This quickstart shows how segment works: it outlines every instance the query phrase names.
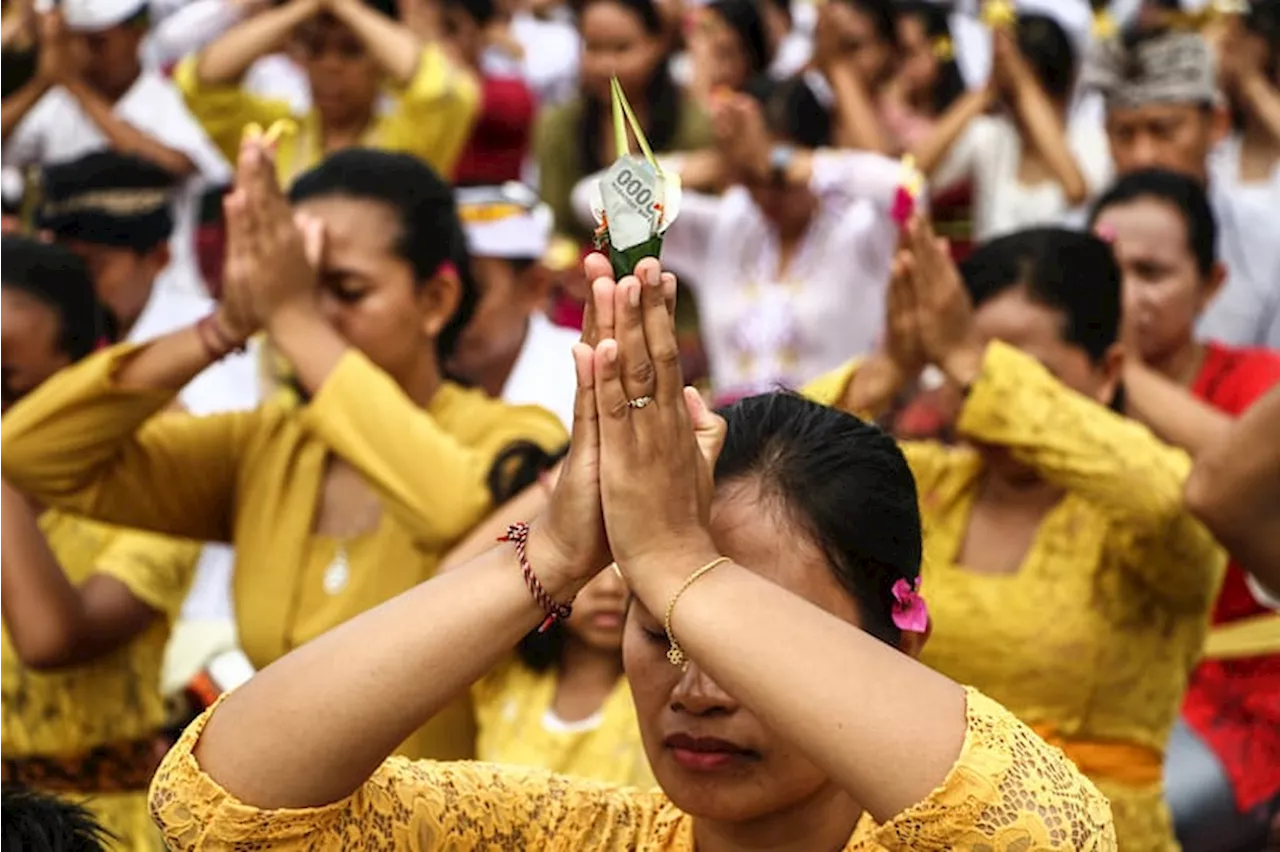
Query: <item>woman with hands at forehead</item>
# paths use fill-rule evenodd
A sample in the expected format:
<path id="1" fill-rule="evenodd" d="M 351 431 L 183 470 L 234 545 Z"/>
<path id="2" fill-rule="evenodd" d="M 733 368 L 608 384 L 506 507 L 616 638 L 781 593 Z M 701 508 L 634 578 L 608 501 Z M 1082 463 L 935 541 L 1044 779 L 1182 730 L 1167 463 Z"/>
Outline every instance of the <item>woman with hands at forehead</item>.
<path id="1" fill-rule="evenodd" d="M 918 216 L 908 224 L 889 287 L 886 342 L 880 353 L 828 375 L 805 389 L 814 398 L 853 411 L 877 414 L 930 362 L 939 367 L 964 394 L 955 428 L 965 445 L 901 442 L 919 491 L 922 520 L 928 531 L 922 580 L 930 596 L 933 634 L 920 659 L 938 671 L 989 693 L 1052 744 L 1058 745 L 1110 800 L 1120 844 L 1124 849 L 1161 850 L 1177 848 L 1161 785 L 1165 749 L 1191 669 L 1204 643 L 1209 613 L 1223 575 L 1224 557 L 1211 536 L 1185 509 L 1182 494 L 1192 462 L 1181 450 L 1165 445 L 1144 426 L 1118 414 L 1123 350 L 1119 343 L 1121 278 L 1109 246 L 1092 235 L 1051 228 L 1020 231 L 981 246 L 958 271 L 927 222 Z"/>
<path id="2" fill-rule="evenodd" d="M 506 542 L 335 629 L 270 666 L 195 723 L 168 756 L 152 787 L 152 808 L 172 849 L 247 843 L 258 848 L 576 849 L 719 850 L 950 849 L 1114 849 L 1108 804 L 1068 762 L 994 702 L 914 662 L 929 629 L 924 604 L 914 590 L 920 561 L 920 525 L 911 475 L 891 439 L 852 416 L 784 392 L 749 398 L 715 416 L 681 380 L 672 322 L 656 261 L 615 285 L 604 257 L 591 257 L 597 343 L 576 345 L 577 400 L 571 447 L 545 513 L 509 529 Z M 632 592 L 623 652 L 645 747 L 661 789 L 647 792 L 509 766 L 388 759 L 395 745 L 499 661 L 526 632 L 569 613 L 575 593 L 615 559 Z"/>
<path id="3" fill-rule="evenodd" d="M 230 237 L 222 300 L 216 314 L 147 344 L 114 346 L 61 372 L 5 414 L 3 445 L 4 478 L 43 503 L 105 522 L 195 539 L 233 543 L 237 556 L 233 587 L 239 642 L 258 669 L 322 632 L 432 577 L 442 556 L 509 495 L 502 464 L 524 449 L 539 456 L 562 449 L 566 435 L 555 416 L 539 408 L 508 405 L 446 380 L 441 372 L 477 300 L 450 187 L 415 157 L 363 149 L 339 152 L 300 178 L 285 197 L 276 182 L 272 151 L 261 139 L 247 139 L 240 156 L 236 188 L 226 200 Z M 207 417 L 163 413 L 183 385 L 262 329 L 294 368 L 302 399 L 284 394 L 254 411 Z M 471 706 L 462 696 L 401 748 L 409 756 L 471 757 L 474 740 Z"/>

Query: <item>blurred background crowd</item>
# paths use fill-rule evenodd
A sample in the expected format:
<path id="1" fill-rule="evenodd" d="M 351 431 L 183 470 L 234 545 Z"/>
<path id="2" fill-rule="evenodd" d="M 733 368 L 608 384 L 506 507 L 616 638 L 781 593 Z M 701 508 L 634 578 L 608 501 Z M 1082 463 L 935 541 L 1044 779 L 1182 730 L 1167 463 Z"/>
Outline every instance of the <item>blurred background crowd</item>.
<path id="1" fill-rule="evenodd" d="M 1056 380 L 1141 426 L 1141 440 L 1051 418 L 1021 424 L 1009 442 L 1088 459 L 1072 483 L 1117 510 L 1103 520 L 997 463 L 982 481 L 957 474 L 926 489 L 926 584 L 936 619 L 926 662 L 990 694 L 1067 752 L 1111 799 L 1123 850 L 1266 849 L 1280 806 L 1280 571 L 1179 532 L 1199 508 L 1184 489 L 1190 467 L 1280 382 L 1280 1 L 1052 0 L 64 0 L 5 0 L 3 23 L 3 765 L 5 782 L 86 802 L 120 848 L 159 848 L 142 791 L 173 733 L 209 703 L 297 645 L 482 550 L 554 481 L 574 411 L 570 355 L 590 288 L 581 266 L 596 229 L 590 205 L 597 176 L 616 159 L 609 78 L 619 80 L 664 171 L 680 174 L 685 194 L 661 257 L 680 280 L 677 317 L 685 376 L 717 404 L 811 381 L 889 346 L 887 292 L 900 231 L 892 213 L 908 158 L 928 181 L 921 203 L 960 270 L 985 332 L 1035 356 Z M 622 783 L 651 784 L 620 664 L 624 584 L 606 570 L 586 589 L 570 622 L 535 638 L 402 748 L 410 756 L 526 763 Z M 314 377 L 323 337 L 284 312 L 246 339 L 212 321 L 229 264 L 225 210 L 243 133 L 275 126 L 277 177 L 294 208 L 325 227 L 319 298 L 326 326 L 362 354 Z M 962 445 L 965 390 L 927 366 L 897 381 L 877 421 L 900 439 Z M 138 345 L 195 323 L 211 357 L 189 376 L 114 381 Z M 1276 464 L 1278 417 L 1236 446 L 1241 463 Z"/>

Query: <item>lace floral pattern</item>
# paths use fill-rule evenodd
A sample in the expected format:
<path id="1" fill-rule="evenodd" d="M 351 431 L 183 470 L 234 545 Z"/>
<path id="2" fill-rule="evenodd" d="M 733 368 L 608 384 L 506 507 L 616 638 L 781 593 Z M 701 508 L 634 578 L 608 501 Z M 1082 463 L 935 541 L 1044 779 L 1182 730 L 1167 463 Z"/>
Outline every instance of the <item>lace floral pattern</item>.
<path id="1" fill-rule="evenodd" d="M 391 758 L 350 798 L 322 808 L 263 811 L 239 802 L 201 770 L 191 750 L 214 707 L 191 726 L 165 760 L 151 788 L 151 811 L 174 852 L 199 848 L 350 850 L 640 850 L 644 852 L 693 852 L 693 819 L 679 811 L 660 791 L 646 792 L 527 769 L 470 762 L 441 763 Z M 845 849 L 849 852 L 963 849 L 1015 852 L 1034 850 L 1115 850 L 1115 839 L 1107 800 L 1058 752 L 1044 743 L 995 702 L 970 689 L 968 696 L 968 733 L 960 757 L 943 784 L 925 800 L 882 826 L 864 815 Z"/>

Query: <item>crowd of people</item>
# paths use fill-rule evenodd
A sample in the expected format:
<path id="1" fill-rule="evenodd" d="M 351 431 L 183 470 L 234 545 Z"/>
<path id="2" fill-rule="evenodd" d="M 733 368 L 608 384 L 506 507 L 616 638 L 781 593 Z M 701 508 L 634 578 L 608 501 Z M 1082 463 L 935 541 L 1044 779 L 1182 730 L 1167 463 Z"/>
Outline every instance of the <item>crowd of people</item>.
<path id="1" fill-rule="evenodd" d="M 3 26 L 2 454 L 3 842 L 22 849 L 636 849 L 673 851 L 938 849 L 1251 852 L 1280 844 L 1280 0 L 134 0 L 5 0 Z M 682 188 L 658 256 L 618 271 L 597 213 L 600 181 L 621 151 L 616 84 L 663 179 Z"/>

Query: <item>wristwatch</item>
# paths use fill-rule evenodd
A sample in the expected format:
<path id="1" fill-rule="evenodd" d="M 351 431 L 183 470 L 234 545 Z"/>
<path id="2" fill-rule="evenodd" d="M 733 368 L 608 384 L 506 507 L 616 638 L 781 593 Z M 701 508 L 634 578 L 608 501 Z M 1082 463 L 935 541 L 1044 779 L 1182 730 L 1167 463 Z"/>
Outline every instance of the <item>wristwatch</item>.
<path id="1" fill-rule="evenodd" d="M 771 148 L 769 158 L 769 174 L 772 185 L 780 187 L 786 185 L 789 172 L 796 155 L 796 149 L 793 145 L 777 144 Z"/>

